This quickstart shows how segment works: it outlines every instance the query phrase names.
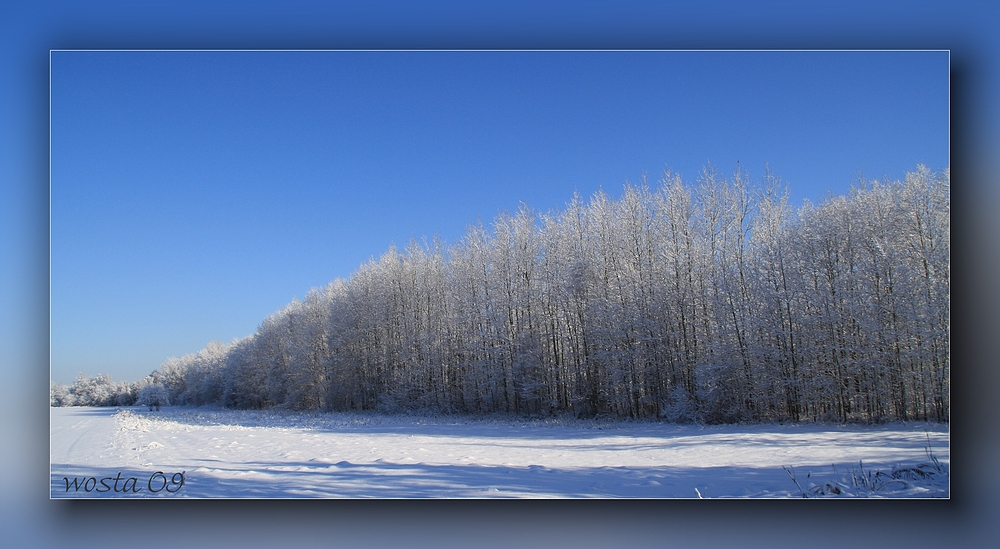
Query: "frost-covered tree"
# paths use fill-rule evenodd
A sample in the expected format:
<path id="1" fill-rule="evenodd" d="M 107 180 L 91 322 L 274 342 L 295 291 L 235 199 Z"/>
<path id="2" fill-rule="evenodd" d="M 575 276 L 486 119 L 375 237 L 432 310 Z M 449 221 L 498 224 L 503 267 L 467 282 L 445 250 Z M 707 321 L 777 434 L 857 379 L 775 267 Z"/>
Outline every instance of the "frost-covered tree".
<path id="1" fill-rule="evenodd" d="M 166 406 L 170 404 L 169 391 L 165 386 L 157 382 L 153 382 L 146 385 L 138 391 L 136 404 L 158 409 L 161 406 Z"/>
<path id="2" fill-rule="evenodd" d="M 50 383 L 50 406 L 128 406 L 134 404 L 137 388 L 136 384 L 124 381 L 115 383 L 109 375 L 98 375 L 92 378 L 80 373 L 73 385 L 69 386 L 54 383 Z"/>
<path id="3" fill-rule="evenodd" d="M 892 419 L 948 420 L 950 363 L 950 192 L 948 172 L 933 173 L 921 166 L 902 181 L 862 181 L 847 195 L 791 210 L 785 185 L 767 169 L 759 182 L 739 167 L 728 179 L 709 166 L 692 187 L 668 170 L 656 186 L 627 184 L 619 199 L 599 191 L 588 201 L 575 194 L 563 210 L 538 214 L 523 205 L 515 214 L 500 214 L 491 225 L 474 224 L 454 246 L 416 241 L 363 264 L 350 278 L 313 291 L 266 318 L 252 335 L 227 345 L 214 343 L 197 353 L 167 360 L 148 380 L 163 387 L 172 403 L 195 404 L 218 403 L 228 407 L 537 414 L 564 413 L 694 421 L 880 421 Z M 81 380 L 64 394 L 53 388 L 51 402 L 104 403 L 112 392 L 126 401 L 137 390 L 108 389 L 110 380 Z"/>
<path id="4" fill-rule="evenodd" d="M 72 406 L 76 403 L 75 399 L 68 386 L 61 384 L 50 382 L 50 406 L 55 407 Z"/>

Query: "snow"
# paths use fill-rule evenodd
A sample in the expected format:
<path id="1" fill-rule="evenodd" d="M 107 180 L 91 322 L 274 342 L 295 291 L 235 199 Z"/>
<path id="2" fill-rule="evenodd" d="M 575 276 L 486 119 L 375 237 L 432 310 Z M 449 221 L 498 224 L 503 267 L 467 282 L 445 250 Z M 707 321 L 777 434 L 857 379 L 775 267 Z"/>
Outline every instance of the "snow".
<path id="1" fill-rule="evenodd" d="M 66 408 L 51 408 L 50 497 L 329 498 L 647 498 L 792 497 L 833 495 L 839 497 L 948 497 L 949 435 L 946 425 L 914 423 L 873 426 L 820 425 L 816 424 L 709 426 L 587 420 L 518 420 L 332 413 L 306 413 L 169 407 L 153 413 L 144 408 Z M 940 464 L 927 475 L 907 469 L 905 478 L 885 482 L 892 467 L 932 464 L 932 455 Z M 880 471 L 881 482 L 857 486 L 857 479 Z"/>

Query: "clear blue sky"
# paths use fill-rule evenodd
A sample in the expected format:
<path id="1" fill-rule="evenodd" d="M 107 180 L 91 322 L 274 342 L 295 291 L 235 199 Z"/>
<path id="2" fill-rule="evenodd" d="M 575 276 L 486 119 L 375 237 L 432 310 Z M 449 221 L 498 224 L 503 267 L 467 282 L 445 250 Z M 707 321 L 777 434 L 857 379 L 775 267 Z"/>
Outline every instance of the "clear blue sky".
<path id="1" fill-rule="evenodd" d="M 728 176 L 739 163 L 758 179 L 766 163 L 789 184 L 794 204 L 844 193 L 857 176 L 900 178 L 920 162 L 937 171 L 949 165 L 949 53 L 945 52 L 104 52 L 58 51 L 51 53 L 51 368 L 53 381 L 69 384 L 79 372 L 135 381 L 170 357 L 197 351 L 211 340 L 227 341 L 250 334 L 267 314 L 337 277 L 348 277 L 359 265 L 394 244 L 436 235 L 454 243 L 470 224 L 525 203 L 539 211 L 562 208 L 576 190 L 586 197 L 601 188 L 613 195 L 646 172 L 655 183 L 666 165 L 692 183 L 706 161 Z"/>
<path id="2" fill-rule="evenodd" d="M 88 545 L 91 513 L 64 513 L 45 498 L 35 480 L 48 477 L 48 399 L 50 328 L 49 271 L 48 53 L 51 48 L 885 48 L 948 48 L 952 49 L 954 220 L 956 272 L 955 345 L 961 352 L 961 375 L 954 378 L 955 416 L 961 418 L 961 449 L 966 469 L 986 474 L 962 476 L 967 513 L 941 513 L 909 507 L 885 514 L 897 528 L 872 532 L 874 540 L 987 546 L 997 535 L 996 461 L 1000 424 L 995 399 L 1000 351 L 1000 292 L 996 283 L 1000 262 L 1000 179 L 994 162 L 1000 147 L 1000 45 L 995 6 L 984 0 L 941 2 L 842 0 L 821 2 L 708 0 L 667 2 L 644 0 L 564 2 L 525 1 L 483 2 L 381 0 L 349 4 L 311 0 L 249 0 L 236 4 L 227 0 L 127 1 L 12 0 L 0 6 L 0 263 L 0 421 L 6 447 L 0 502 L 6 538 L 27 546 L 58 547 Z M 120 536 L 146 536 L 151 523 L 183 524 L 186 537 L 210 543 L 252 546 L 274 540 L 316 544 L 335 539 L 396 541 L 480 539 L 484 530 L 575 541 L 603 539 L 650 545 L 667 538 L 692 545 L 780 545 L 782 540 L 815 536 L 816 527 L 829 525 L 831 516 L 798 507 L 780 515 L 683 508 L 664 513 L 653 507 L 592 511 L 588 527 L 577 528 L 582 516 L 575 510 L 551 509 L 536 517 L 512 508 L 505 511 L 472 505 L 434 515 L 396 506 L 386 511 L 337 513 L 284 506 L 177 507 L 145 520 L 119 520 L 114 527 Z M 262 300 L 249 315 L 231 303 L 222 304 L 242 324 L 218 333 L 221 323 L 206 322 L 210 332 L 152 350 L 153 343 L 166 340 L 169 331 L 149 330 L 150 364 L 137 364 L 138 376 L 158 364 L 159 356 L 194 351 L 213 338 L 222 340 L 254 330 L 260 317 L 336 274 L 327 269 L 281 287 L 246 288 L 241 298 Z M 624 159 L 605 184 L 609 191 L 646 168 L 653 174 L 679 154 L 663 149 L 647 163 Z M 697 143 L 697 164 L 709 157 L 724 170 L 734 161 L 715 143 Z M 207 300 L 176 323 L 162 311 L 155 313 L 169 329 L 210 315 Z M 768 150 L 768 159 L 795 189 L 803 183 L 790 163 Z M 151 279 L 147 293 L 169 295 L 180 311 L 192 307 L 171 286 Z M 852 83 L 893 86 L 893 79 L 880 71 Z M 865 138 L 864 128 L 883 136 L 891 130 L 862 119 L 853 137 Z M 899 168 L 876 166 L 869 173 L 905 171 L 915 159 L 903 158 Z M 856 161 L 829 162 L 852 179 Z M 96 366 L 87 373 L 104 371 L 129 380 L 134 374 Z M 852 511 L 834 517 L 843 523 L 866 518 Z M 650 79 L 645 73 L 641 82 L 618 82 L 613 89 L 634 88 Z M 376 255 L 388 245 L 376 238 L 366 255 Z M 53 361 L 68 349 L 53 339 Z M 52 323 L 62 312 L 52 295 Z M 384 527 L 387 521 L 403 526 L 391 532 Z M 507 197 L 488 209 L 509 206 Z M 445 234 L 442 221 L 430 230 Z M 809 168 L 809 178 L 825 175 Z M 209 285 L 201 280 L 190 291 Z"/>

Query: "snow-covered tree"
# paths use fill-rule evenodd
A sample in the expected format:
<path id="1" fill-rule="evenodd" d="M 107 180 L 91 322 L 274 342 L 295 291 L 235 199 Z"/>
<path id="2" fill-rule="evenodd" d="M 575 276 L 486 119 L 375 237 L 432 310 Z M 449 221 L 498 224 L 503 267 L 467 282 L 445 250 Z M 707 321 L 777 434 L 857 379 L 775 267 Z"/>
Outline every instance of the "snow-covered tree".
<path id="1" fill-rule="evenodd" d="M 143 386 L 114 387 L 107 378 L 81 379 L 65 393 L 53 387 L 51 402 L 82 404 L 134 400 L 148 385 L 159 384 L 173 403 L 217 403 L 231 407 L 540 414 L 561 413 L 667 418 L 679 421 L 881 421 L 891 419 L 948 420 L 950 363 L 950 173 L 933 173 L 921 166 L 901 182 L 860 182 L 849 194 L 791 210 L 786 186 L 768 169 L 757 183 L 741 167 L 726 179 L 709 165 L 693 187 L 667 170 L 657 187 L 627 184 L 619 199 L 600 191 L 588 201 L 575 194 L 563 210 L 538 214 L 523 205 L 515 214 L 500 214 L 491 225 L 473 224 L 455 246 L 414 242 L 363 264 L 350 278 L 316 289 L 266 318 L 252 335 L 227 345 L 213 343 L 197 353 L 167 360 Z"/>
<path id="2" fill-rule="evenodd" d="M 154 407 L 158 409 L 161 406 L 166 406 L 170 404 L 168 389 L 162 383 L 154 382 L 146 385 L 138 391 L 137 400 L 136 404 L 146 406 Z"/>

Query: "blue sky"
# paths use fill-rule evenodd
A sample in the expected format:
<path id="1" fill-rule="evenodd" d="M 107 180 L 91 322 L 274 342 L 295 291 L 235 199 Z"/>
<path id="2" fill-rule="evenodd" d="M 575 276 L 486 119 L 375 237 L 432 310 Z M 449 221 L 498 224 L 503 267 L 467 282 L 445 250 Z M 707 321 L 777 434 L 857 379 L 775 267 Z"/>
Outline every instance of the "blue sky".
<path id="1" fill-rule="evenodd" d="M 655 183 L 666 165 L 692 183 L 707 161 L 729 175 L 738 163 L 758 179 L 767 164 L 789 184 L 794 204 L 844 193 L 857 176 L 900 178 L 920 162 L 937 171 L 949 166 L 949 57 L 947 52 L 199 52 L 54 51 L 51 55 L 51 369 L 54 382 L 69 383 L 81 372 L 134 380 L 148 374 L 167 358 L 197 351 L 211 340 L 227 341 L 253 333 L 262 318 L 312 288 L 349 275 L 362 263 L 390 247 L 437 235 L 448 243 L 458 241 L 468 225 L 517 208 L 522 201 L 539 211 L 561 208 L 576 191 L 587 197 L 601 188 L 613 195 L 646 172 Z"/>
<path id="2" fill-rule="evenodd" d="M 908 508 L 885 514 L 897 528 L 871 530 L 872 543 L 907 540 L 922 544 L 996 539 L 997 499 L 994 494 L 1000 422 L 995 404 L 1000 300 L 996 278 L 1000 263 L 1000 182 L 993 162 L 1000 147 L 1000 35 L 996 32 L 996 8 L 984 0 L 937 2 L 849 0 L 818 2 L 708 0 L 669 2 L 630 0 L 610 2 L 457 2 L 450 0 L 410 3 L 391 0 L 346 5 L 336 2 L 247 0 L 238 6 L 227 0 L 124 1 L 13 0 L 0 7 L 0 202 L 0 410 L 0 428 L 7 443 L 0 508 L 6 521 L 5 538 L 36 546 L 88 545 L 92 514 L 55 509 L 31 479 L 47 478 L 49 436 L 47 399 L 50 366 L 48 93 L 50 48 L 64 48 L 799 48 L 950 49 L 952 54 L 952 156 L 956 271 L 955 344 L 961 352 L 961 375 L 954 377 L 956 429 L 973 436 L 955 437 L 968 469 L 987 473 L 956 478 L 972 503 L 963 514 Z M 115 524 L 123 536 L 148 536 L 149 523 L 183 524 L 187 538 L 252 546 L 276 540 L 320 543 L 335 539 L 411 543 L 416 539 L 457 545 L 457 540 L 481 539 L 484 531 L 594 543 L 596 539 L 652 545 L 667 538 L 691 545 L 781 546 L 835 523 L 850 523 L 865 517 L 845 509 L 838 515 L 797 507 L 782 515 L 679 508 L 665 514 L 655 507 L 599 508 L 588 514 L 551 508 L 542 514 L 469 505 L 443 513 L 414 512 L 409 506 L 374 512 L 350 509 L 305 511 L 299 506 L 212 507 L 173 506 L 150 517 L 136 507 L 123 510 L 134 515 Z M 316 282 L 306 278 L 275 290 L 272 299 L 258 307 L 266 314 Z M 181 354 L 227 334 L 199 334 L 191 344 L 181 342 L 165 354 Z M 617 188 L 622 178 L 635 178 L 645 165 L 627 162 L 607 189 Z M 698 153 L 729 169 L 717 143 Z M 797 188 L 790 166 L 771 157 L 775 170 Z M 648 168 L 654 174 L 669 159 L 670 151 L 658 151 Z M 879 73 L 868 82 L 893 82 Z M 124 380 L 132 376 L 97 367 Z M 51 320 L 59 314 L 53 294 Z M 387 518 L 402 528 L 384 529 Z M 852 177 L 855 169 L 836 164 Z"/>

